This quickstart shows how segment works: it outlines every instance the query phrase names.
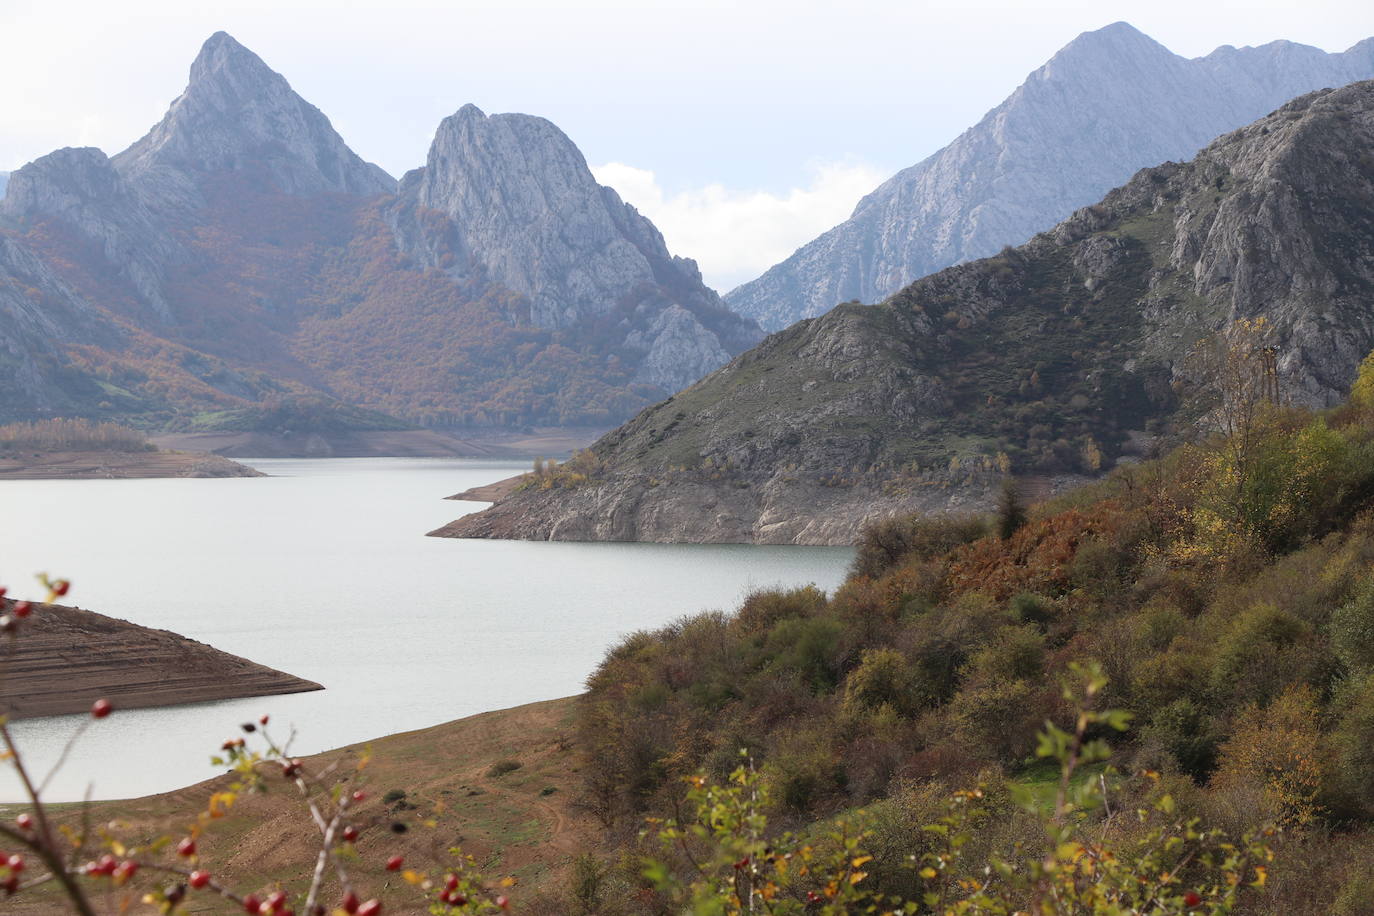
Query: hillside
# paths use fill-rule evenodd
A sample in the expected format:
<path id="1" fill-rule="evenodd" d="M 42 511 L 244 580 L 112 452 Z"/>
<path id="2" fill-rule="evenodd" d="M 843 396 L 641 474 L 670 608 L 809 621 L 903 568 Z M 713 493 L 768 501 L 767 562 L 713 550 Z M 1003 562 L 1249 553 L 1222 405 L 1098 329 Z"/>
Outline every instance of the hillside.
<path id="1" fill-rule="evenodd" d="M 498 875 L 518 878 L 514 894 L 522 904 L 536 903 L 542 895 L 563 894 L 575 854 L 600 848 L 592 820 L 574 804 L 579 790 L 571 746 L 575 702 L 564 698 L 484 714 L 306 758 L 306 764 L 316 772 L 337 761 L 347 766 L 369 751 L 372 758 L 362 781 L 369 798 L 357 807 L 359 861 L 350 865 L 350 873 L 362 891 L 382 897 L 388 913 L 423 913 L 418 892 L 384 870 L 381 864 L 392 854 L 403 854 L 410 868 L 438 869 L 455 861 L 445 848 L 455 842 Z M 232 816 L 213 823 L 199 841 L 200 865 L 245 894 L 277 881 L 295 893 L 307 887 L 315 859 L 308 813 L 290 785 L 277 781 L 264 793 L 245 793 L 236 804 Z M 226 789 L 228 776 L 168 793 L 139 799 L 94 803 L 89 814 L 102 821 L 119 819 L 123 836 L 184 835 L 215 792 Z M 43 888 L 6 901 L 6 913 L 48 914 L 62 909 Z M 140 895 L 158 883 L 145 875 L 125 890 L 137 913 Z M 490 774 L 494 763 L 510 759 L 520 762 L 520 768 L 501 775 Z M 396 820 L 414 827 L 403 836 L 387 829 Z M 222 912 L 202 898 L 191 912 Z M 58 806 L 71 822 L 78 818 L 79 806 Z M 11 816 L 16 806 L 0 806 L 0 811 Z M 236 730 L 235 723 L 225 722 L 226 735 Z"/>
<path id="2" fill-rule="evenodd" d="M 1227 45 L 1204 57 L 1185 60 L 1122 21 L 1079 36 L 1034 73 L 1003 102 L 946 147 L 893 177 L 860 201 L 850 217 L 759 277 L 727 294 L 727 303 L 773 332 L 846 301 L 878 302 L 916 279 L 956 263 L 994 254 L 1005 245 L 1018 245 L 1125 181 L 1139 168 L 1190 157 L 1216 137 L 1260 117 L 1302 93 L 1374 78 L 1374 38 L 1337 55 L 1285 41 L 1238 49 Z"/>
<path id="3" fill-rule="evenodd" d="M 728 311 L 691 261 L 672 256 L 654 226 L 594 180 L 575 144 L 551 123 L 525 114 L 486 115 L 467 105 L 440 125 L 425 166 L 396 181 L 352 152 L 327 119 L 259 58 L 225 33 L 215 34 L 192 64 L 188 87 L 147 135 L 113 158 L 96 149 L 60 149 L 12 173 L 0 211 L 0 421 L 62 414 L 125 419 L 146 428 L 205 429 L 286 404 L 334 405 L 349 431 L 421 426 L 521 428 L 532 425 L 609 425 L 702 376 L 761 338 L 757 325 Z"/>
<path id="4" fill-rule="evenodd" d="M 683 780 L 697 774 L 722 784 L 747 748 L 770 827 L 795 829 L 821 849 L 843 820 L 866 858 L 865 888 L 904 899 L 945 901 L 931 912 L 1233 912 L 1255 914 L 1367 913 L 1374 816 L 1369 748 L 1374 732 L 1374 355 L 1363 363 L 1351 404 L 1316 415 L 1264 401 L 1262 362 L 1246 349 L 1237 395 L 1248 416 L 1231 437 L 1212 436 L 1041 506 L 1020 526 L 1000 517 L 899 517 L 866 530 L 848 580 L 830 596 L 812 588 L 755 593 L 732 614 L 704 613 L 624 638 L 590 679 L 579 715 L 589 789 L 627 837 L 644 816 L 680 817 Z M 1195 828 L 1147 865 L 1128 866 L 1126 898 L 1158 869 L 1183 890 L 1207 891 L 1215 878 L 1189 864 L 1202 831 L 1222 830 L 1231 842 L 1265 836 L 1274 857 L 1239 885 L 1236 909 L 1175 905 L 1030 906 L 1027 899 L 1051 897 L 1033 864 L 1075 849 L 1088 866 L 1067 886 L 1092 889 L 1117 854 L 1127 862 L 1185 823 Z M 1117 710 L 1116 727 L 1087 724 L 1098 751 L 1070 784 L 1052 759 L 1047 721 L 1072 732 L 1076 711 Z M 1006 890 L 1018 906 L 961 909 L 952 902 Z M 663 913 L 661 899 L 639 896 L 616 913 Z M 1101 668 L 1098 692 L 1069 694 L 1094 662 Z M 687 873 L 703 853 L 685 845 L 678 865 Z"/>
<path id="5" fill-rule="evenodd" d="M 1040 486 L 1099 473 L 1203 408 L 1189 394 L 1199 390 L 1188 359 L 1198 341 L 1227 332 L 1238 319 L 1266 319 L 1284 399 L 1315 407 L 1338 402 L 1374 339 L 1368 308 L 1374 282 L 1374 82 L 1306 96 L 1211 144 L 1191 162 L 1142 170 L 1126 185 L 1018 248 L 921 279 L 879 306 L 846 305 L 780 332 L 710 376 L 603 437 L 565 473 L 537 479 L 493 507 L 434 532 L 446 536 L 547 539 L 848 544 L 866 520 L 897 512 L 984 507 L 1004 473 L 1032 476 Z"/>

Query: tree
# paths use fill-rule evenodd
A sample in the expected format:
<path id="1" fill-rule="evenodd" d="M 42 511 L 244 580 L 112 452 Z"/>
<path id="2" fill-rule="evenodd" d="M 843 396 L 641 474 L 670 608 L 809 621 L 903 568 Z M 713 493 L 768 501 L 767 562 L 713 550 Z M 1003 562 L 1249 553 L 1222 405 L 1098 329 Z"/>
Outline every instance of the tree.
<path id="1" fill-rule="evenodd" d="M 997 512 L 999 533 L 1002 539 L 1008 539 L 1027 522 L 1027 513 L 1021 498 L 1019 486 L 1014 477 L 1008 476 L 1003 479 Z"/>

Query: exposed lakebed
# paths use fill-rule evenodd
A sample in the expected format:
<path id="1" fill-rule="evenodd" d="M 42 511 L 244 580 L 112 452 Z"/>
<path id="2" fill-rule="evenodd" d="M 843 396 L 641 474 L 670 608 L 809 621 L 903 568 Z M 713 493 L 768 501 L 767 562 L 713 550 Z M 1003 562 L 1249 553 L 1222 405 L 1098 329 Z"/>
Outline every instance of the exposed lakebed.
<path id="1" fill-rule="evenodd" d="M 20 596 L 37 596 L 31 575 L 42 570 L 74 580 L 70 603 L 184 635 L 326 686 L 315 693 L 121 712 L 89 729 L 49 791 L 51 799 L 78 799 L 91 783 L 96 798 L 127 797 L 172 789 L 215 774 L 207 759 L 240 723 L 269 712 L 282 734 L 294 723 L 300 753 L 313 752 L 488 710 L 575 693 L 609 645 L 625 634 L 704 609 L 732 609 L 750 588 L 813 583 L 828 589 L 838 584 L 853 552 L 838 548 L 478 541 L 425 538 L 424 533 L 481 504 L 446 501 L 442 497 L 526 470 L 526 462 L 443 459 L 249 460 L 271 478 L 0 482 L 0 580 Z M 12 726 L 38 772 L 45 771 L 82 716 L 21 721 Z M 16 800 L 19 790 L 7 770 L 0 777 L 0 800 Z"/>

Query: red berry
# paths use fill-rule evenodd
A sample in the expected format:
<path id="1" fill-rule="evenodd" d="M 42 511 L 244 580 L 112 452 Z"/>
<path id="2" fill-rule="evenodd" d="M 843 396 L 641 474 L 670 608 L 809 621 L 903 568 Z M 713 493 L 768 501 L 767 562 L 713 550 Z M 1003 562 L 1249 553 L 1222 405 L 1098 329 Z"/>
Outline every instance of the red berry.
<path id="1" fill-rule="evenodd" d="M 104 854 L 100 858 L 94 865 L 93 871 L 95 874 L 108 876 L 112 874 L 117 866 L 117 860 L 111 854 Z"/>
<path id="2" fill-rule="evenodd" d="M 26 831 L 32 828 L 33 821 L 31 816 L 26 813 L 21 813 L 16 819 L 16 825 L 22 830 Z"/>
<path id="3" fill-rule="evenodd" d="M 282 765 L 283 769 L 283 775 L 287 778 L 294 778 L 300 774 L 302 767 L 301 761 L 297 759 L 292 759 Z"/>
<path id="4" fill-rule="evenodd" d="M 357 916 L 379 916 L 382 911 L 382 903 L 374 898 L 360 905 L 357 911 Z"/>
<path id="5" fill-rule="evenodd" d="M 1202 901 L 1202 899 L 1200 895 L 1193 891 L 1189 891 L 1184 896 L 1183 900 L 1186 906 L 1193 907 L 1200 905 Z"/>
<path id="6" fill-rule="evenodd" d="M 113 709 L 112 704 L 106 699 L 102 698 L 95 701 L 91 708 L 91 715 L 97 719 L 102 719 L 108 716 Z"/>
<path id="7" fill-rule="evenodd" d="M 3 599 L 7 593 L 7 588 L 0 585 L 0 599 Z"/>
<path id="8" fill-rule="evenodd" d="M 14 603 L 12 609 L 12 613 L 14 617 L 21 619 L 29 617 L 32 611 L 32 604 L 28 601 L 19 601 Z"/>
<path id="9" fill-rule="evenodd" d="M 208 872 L 200 870 L 195 870 L 189 875 L 188 882 L 191 887 L 196 889 L 200 889 L 206 886 L 209 882 L 211 877 Z"/>
<path id="10" fill-rule="evenodd" d="M 504 896 L 499 896 L 495 899 L 495 903 L 499 908 L 504 909 L 508 908 L 509 904 L 509 900 Z"/>
<path id="11" fill-rule="evenodd" d="M 346 914 L 356 914 L 360 903 L 355 893 L 350 891 L 345 894 L 340 903 L 340 907 Z"/>
<path id="12" fill-rule="evenodd" d="M 400 870 L 403 864 L 403 857 L 399 855 L 394 855 L 387 860 L 386 865 L 386 869 L 389 871 L 396 871 Z"/>
<path id="13" fill-rule="evenodd" d="M 53 585 L 51 591 L 58 596 L 65 596 L 68 592 L 70 588 L 70 582 L 67 580 L 60 580 Z"/>
<path id="14" fill-rule="evenodd" d="M 25 867 L 25 860 L 18 854 L 10 855 L 5 863 L 12 873 L 22 872 Z"/>
<path id="15" fill-rule="evenodd" d="M 117 885 L 121 885 L 133 878 L 139 869 L 139 864 L 131 860 L 125 860 L 114 869 L 112 875 Z"/>
<path id="16" fill-rule="evenodd" d="M 190 857 L 195 855 L 197 851 L 197 846 L 195 840 L 190 837 L 186 837 L 179 842 L 176 848 L 177 854 L 184 857 Z"/>
<path id="17" fill-rule="evenodd" d="M 458 887 L 459 881 L 458 877 L 454 874 L 450 873 L 446 876 L 445 883 L 445 889 L 450 892 L 454 891 Z"/>
<path id="18" fill-rule="evenodd" d="M 355 826 L 349 825 L 344 828 L 342 835 L 345 842 L 354 843 L 358 836 L 358 831 Z"/>
<path id="19" fill-rule="evenodd" d="M 259 722 L 261 725 L 265 726 L 269 723 L 270 716 L 265 714 L 260 717 Z"/>
<path id="20" fill-rule="evenodd" d="M 352 793 L 352 799 L 355 803 L 359 803 L 365 800 L 367 796 L 365 792 L 359 790 Z"/>
<path id="21" fill-rule="evenodd" d="M 261 902 L 257 895 L 251 893 L 244 897 L 242 903 L 244 911 L 255 916 L 260 912 Z"/>

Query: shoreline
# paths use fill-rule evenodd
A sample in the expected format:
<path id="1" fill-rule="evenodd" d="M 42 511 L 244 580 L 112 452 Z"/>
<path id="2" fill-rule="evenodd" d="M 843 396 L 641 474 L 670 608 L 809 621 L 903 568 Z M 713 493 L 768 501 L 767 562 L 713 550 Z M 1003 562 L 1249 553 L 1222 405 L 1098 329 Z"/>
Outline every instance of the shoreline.
<path id="1" fill-rule="evenodd" d="M 566 456 L 598 439 L 607 430 L 599 427 L 539 427 L 528 430 L 467 430 L 450 432 L 430 429 L 277 433 L 273 432 L 232 431 L 167 433 L 151 436 L 149 440 L 160 447 L 201 451 L 232 458 L 330 458 L 363 457 L 486 458 L 525 458 Z"/>
<path id="2" fill-rule="evenodd" d="M 152 479 L 179 478 L 242 478 L 267 476 L 260 471 L 222 456 L 200 452 L 158 449 L 138 452 L 102 450 L 94 451 L 12 452 L 0 455 L 0 480 Z"/>
<path id="3" fill-rule="evenodd" d="M 74 607 L 33 603 L 31 616 L 21 622 L 18 636 L 0 648 L 0 708 L 13 720 L 85 713 L 96 699 L 106 698 L 118 709 L 173 706 L 210 701 L 299 693 L 325 689 L 322 685 L 257 663 L 166 630 L 154 629 Z M 0 598 L 0 609 L 11 612 L 15 601 Z"/>

